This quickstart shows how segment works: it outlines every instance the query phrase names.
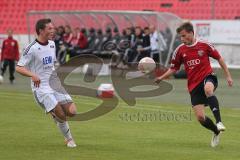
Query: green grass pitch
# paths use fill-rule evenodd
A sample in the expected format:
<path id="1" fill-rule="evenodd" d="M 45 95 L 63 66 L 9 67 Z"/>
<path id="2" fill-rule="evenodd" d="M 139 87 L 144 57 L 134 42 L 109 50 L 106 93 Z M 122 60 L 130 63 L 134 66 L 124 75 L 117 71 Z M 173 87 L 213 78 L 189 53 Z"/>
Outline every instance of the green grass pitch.
<path id="1" fill-rule="evenodd" d="M 216 94 L 218 95 L 221 107 L 222 118 L 227 129 L 221 136 L 220 146 L 213 148 L 210 147 L 210 140 L 213 134 L 199 125 L 191 111 L 189 96 L 186 90 L 186 80 L 170 80 L 169 82 L 174 85 L 174 90 L 165 95 L 157 97 L 145 99 L 138 99 L 136 106 L 130 107 L 121 100 L 119 104 L 113 111 L 103 116 L 89 121 L 79 122 L 70 122 L 71 131 L 78 146 L 77 148 L 67 148 L 64 144 L 63 138 L 49 115 L 46 115 L 40 107 L 38 107 L 33 98 L 29 84 L 29 79 L 18 75 L 15 85 L 9 85 L 6 76 L 4 84 L 0 84 L 0 160 L 28 160 L 32 159 L 37 160 L 49 159 L 54 160 L 67 160 L 71 159 L 94 160 L 157 160 L 161 159 L 176 160 L 197 160 L 201 159 L 208 160 L 238 160 L 240 156 L 240 109 L 239 98 L 240 94 L 238 81 L 240 77 L 237 70 L 233 71 L 235 83 L 234 88 L 228 88 L 223 77 L 219 76 L 219 87 Z M 84 112 L 94 108 L 102 102 L 97 99 L 80 96 L 72 96 L 78 107 L 78 112 Z M 180 115 L 184 115 L 186 119 L 175 119 L 163 117 L 153 119 L 147 116 L 161 113 L 161 116 Z M 206 111 L 208 115 L 213 116 L 207 107 Z M 136 116 L 140 114 L 140 118 Z"/>

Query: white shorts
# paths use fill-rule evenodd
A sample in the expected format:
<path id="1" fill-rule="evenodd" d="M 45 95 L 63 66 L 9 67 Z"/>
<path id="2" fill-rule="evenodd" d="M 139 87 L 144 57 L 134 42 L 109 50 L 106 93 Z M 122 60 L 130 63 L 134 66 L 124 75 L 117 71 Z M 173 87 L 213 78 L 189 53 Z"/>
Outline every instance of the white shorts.
<path id="1" fill-rule="evenodd" d="M 57 92 L 51 93 L 45 93 L 34 91 L 34 96 L 36 101 L 47 113 L 54 109 L 56 107 L 58 103 L 61 104 L 65 104 L 73 102 L 72 99 L 69 94 L 65 93 L 64 94 L 62 93 Z"/>

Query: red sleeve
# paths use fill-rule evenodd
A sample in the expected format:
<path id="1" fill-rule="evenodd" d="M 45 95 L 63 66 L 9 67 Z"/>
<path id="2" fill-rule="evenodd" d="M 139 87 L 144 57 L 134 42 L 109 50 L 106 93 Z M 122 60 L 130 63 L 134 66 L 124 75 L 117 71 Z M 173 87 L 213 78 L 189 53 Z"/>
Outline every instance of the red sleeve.
<path id="1" fill-rule="evenodd" d="M 182 63 L 182 59 L 181 54 L 179 50 L 179 46 L 174 52 L 173 56 L 172 57 L 170 68 L 171 69 L 176 71 L 179 70 Z"/>
<path id="2" fill-rule="evenodd" d="M 213 45 L 208 43 L 207 46 L 208 44 L 208 49 L 209 53 L 208 51 L 210 57 L 215 58 L 213 59 L 219 60 L 221 57 L 219 53 L 214 47 Z"/>
<path id="3" fill-rule="evenodd" d="M 19 48 L 18 43 L 19 42 L 15 41 L 16 46 L 15 44 L 16 48 L 14 49 L 16 50 L 15 59 L 17 61 L 19 61 Z"/>
<path id="4" fill-rule="evenodd" d="M 1 57 L 0 61 L 3 61 L 4 60 L 4 56 L 5 44 L 5 39 L 2 44 Z"/>

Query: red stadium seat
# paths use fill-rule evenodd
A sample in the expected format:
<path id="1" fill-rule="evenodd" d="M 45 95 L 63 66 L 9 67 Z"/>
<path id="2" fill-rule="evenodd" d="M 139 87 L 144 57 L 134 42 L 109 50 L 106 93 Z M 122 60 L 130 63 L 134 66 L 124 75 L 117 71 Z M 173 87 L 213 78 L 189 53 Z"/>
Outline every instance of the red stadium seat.
<path id="1" fill-rule="evenodd" d="M 182 18 L 189 19 L 212 19 L 212 1 L 206 1 L 192 0 L 188 1 L 170 0 L 153 0 L 149 1 L 143 0 L 121 0 L 117 1 L 109 0 L 74 0 L 70 1 L 66 0 L 42 1 L 36 0 L 23 1 L 7 0 L 9 1 L 0 2 L 1 11 L 0 14 L 0 33 L 5 33 L 5 29 L 11 27 L 19 34 L 27 33 L 26 25 L 26 15 L 27 11 L 32 10 L 152 10 L 164 12 L 172 12 L 178 15 Z M 240 16 L 240 10 L 239 12 L 240 5 L 240 1 L 224 0 L 226 1 L 219 0 L 215 0 L 215 18 L 220 19 L 233 19 Z M 172 4 L 168 7 L 163 7 L 160 5 L 164 3 Z M 19 28 L 19 24 L 21 25 Z"/>

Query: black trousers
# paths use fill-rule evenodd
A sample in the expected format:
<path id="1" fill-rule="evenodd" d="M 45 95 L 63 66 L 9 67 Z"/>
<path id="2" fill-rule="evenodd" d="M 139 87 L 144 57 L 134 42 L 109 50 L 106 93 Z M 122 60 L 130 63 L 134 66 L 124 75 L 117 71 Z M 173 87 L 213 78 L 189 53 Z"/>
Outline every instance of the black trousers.
<path id="1" fill-rule="evenodd" d="M 14 77 L 15 67 L 15 60 L 10 60 L 6 59 L 1 63 L 3 63 L 1 69 L 2 72 L 1 73 L 2 76 L 4 76 L 4 72 L 5 73 L 8 66 L 9 66 L 9 80 L 12 81 L 16 78 Z"/>

